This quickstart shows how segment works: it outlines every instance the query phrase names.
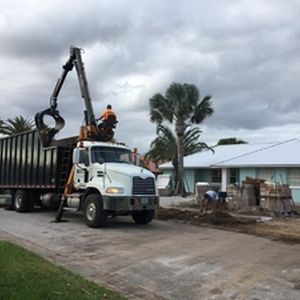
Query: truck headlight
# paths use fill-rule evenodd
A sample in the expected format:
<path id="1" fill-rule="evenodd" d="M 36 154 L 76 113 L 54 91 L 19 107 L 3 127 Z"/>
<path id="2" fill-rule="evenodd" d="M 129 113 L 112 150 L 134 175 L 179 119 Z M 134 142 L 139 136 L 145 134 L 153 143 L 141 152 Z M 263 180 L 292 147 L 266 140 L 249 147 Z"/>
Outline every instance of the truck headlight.
<path id="1" fill-rule="evenodd" d="M 106 193 L 111 194 L 124 194 L 125 192 L 125 190 L 123 188 L 119 187 L 110 187 L 106 189 Z"/>

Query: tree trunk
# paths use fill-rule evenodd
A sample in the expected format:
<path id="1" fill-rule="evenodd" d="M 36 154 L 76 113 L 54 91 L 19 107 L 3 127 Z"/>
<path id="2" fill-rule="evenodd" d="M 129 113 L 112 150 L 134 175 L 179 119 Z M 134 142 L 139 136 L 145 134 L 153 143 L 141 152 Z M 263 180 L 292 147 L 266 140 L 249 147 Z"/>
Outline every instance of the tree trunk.
<path id="1" fill-rule="evenodd" d="M 178 195 L 186 196 L 185 193 L 183 177 L 184 173 L 184 163 L 183 165 L 184 151 L 183 141 L 184 137 L 184 125 L 177 122 L 176 126 L 177 142 L 177 148 L 178 168 L 178 177 L 176 185 L 175 194 Z"/>
<path id="2" fill-rule="evenodd" d="M 176 157 L 176 161 L 175 158 L 173 162 L 172 160 L 172 164 L 174 169 L 174 179 L 173 184 L 174 182 L 174 187 L 172 189 L 172 193 L 176 194 L 175 193 L 177 188 L 178 178 L 178 163 L 177 154 Z M 176 150 L 177 152 L 177 149 Z"/>

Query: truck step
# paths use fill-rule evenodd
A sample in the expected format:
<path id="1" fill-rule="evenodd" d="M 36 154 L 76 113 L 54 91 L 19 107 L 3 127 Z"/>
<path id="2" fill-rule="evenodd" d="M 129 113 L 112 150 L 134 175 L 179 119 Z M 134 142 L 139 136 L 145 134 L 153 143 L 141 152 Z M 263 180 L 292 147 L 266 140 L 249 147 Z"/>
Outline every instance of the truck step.
<path id="1" fill-rule="evenodd" d="M 65 211 L 68 211 L 75 212 L 80 210 L 76 208 L 67 207 L 63 207 L 64 212 Z"/>

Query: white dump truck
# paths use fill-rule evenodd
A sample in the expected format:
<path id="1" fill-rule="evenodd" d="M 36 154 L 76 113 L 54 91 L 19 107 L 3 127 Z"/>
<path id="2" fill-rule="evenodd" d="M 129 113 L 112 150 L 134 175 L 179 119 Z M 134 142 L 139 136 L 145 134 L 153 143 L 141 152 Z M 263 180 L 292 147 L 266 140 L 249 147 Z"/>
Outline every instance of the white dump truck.
<path id="1" fill-rule="evenodd" d="M 106 222 L 107 215 L 126 215 L 131 214 L 135 222 L 141 224 L 149 223 L 154 218 L 155 209 L 159 203 L 158 192 L 156 186 L 154 175 L 148 170 L 132 164 L 132 160 L 133 154 L 125 146 L 93 141 L 86 141 L 81 143 L 80 147 L 75 148 L 73 152 L 74 172 L 74 188 L 83 192 L 79 194 L 74 193 L 66 196 L 66 200 L 68 206 L 83 210 L 86 224 L 92 227 L 103 226 Z"/>
<path id="2" fill-rule="evenodd" d="M 58 80 L 50 99 L 50 107 L 36 114 L 35 119 L 37 129 L 35 130 L 0 139 L 0 203 L 4 204 L 9 209 L 14 209 L 18 212 L 24 212 L 31 211 L 36 203 L 46 207 L 58 207 L 56 222 L 61 221 L 63 213 L 66 209 L 82 211 L 87 225 L 91 227 L 105 227 L 108 216 L 131 215 L 134 221 L 139 224 L 147 224 L 153 219 L 156 207 L 160 204 L 154 175 L 146 169 L 132 163 L 136 160 L 134 154 L 125 146 L 112 141 L 116 120 L 109 124 L 98 126 L 95 119 L 92 103 L 89 92 L 84 67 L 81 56 L 81 49 L 71 46 L 69 59 L 63 67 L 62 75 Z M 68 72 L 75 66 L 77 73 L 81 92 L 85 105 L 84 115 L 86 124 L 80 128 L 80 133 L 78 137 L 56 140 L 55 135 L 64 125 L 64 120 L 57 109 L 57 98 Z M 44 116 L 52 117 L 56 125 L 52 128 L 44 123 Z"/>

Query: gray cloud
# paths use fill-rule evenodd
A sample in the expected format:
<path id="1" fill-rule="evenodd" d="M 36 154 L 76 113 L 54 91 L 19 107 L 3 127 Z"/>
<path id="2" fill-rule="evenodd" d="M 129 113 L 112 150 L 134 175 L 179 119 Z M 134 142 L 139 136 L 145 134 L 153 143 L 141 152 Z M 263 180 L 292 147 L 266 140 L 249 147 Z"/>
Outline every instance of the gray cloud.
<path id="1" fill-rule="evenodd" d="M 83 1 L 20 1 L 0 2 L 0 102 L 2 106 L 0 117 L 3 119 L 17 115 L 33 116 L 38 111 L 48 106 L 50 95 L 64 63 L 67 59 L 70 44 L 86 49 L 83 55 L 96 115 L 100 113 L 107 103 L 111 103 L 118 114 L 120 121 L 116 134 L 119 140 L 127 141 L 130 146 L 138 146 L 145 151 L 155 135 L 155 126 L 149 122 L 149 98 L 156 92 L 164 92 L 171 82 L 187 82 L 197 84 L 202 95 L 211 94 L 216 114 L 202 124 L 204 141 L 213 143 L 222 137 L 234 136 L 255 142 L 261 140 L 290 137 L 297 133 L 299 106 L 298 80 L 300 73 L 299 43 L 300 25 L 297 14 L 300 5 L 298 1 L 258 0 L 171 1 L 103 0 Z M 59 98 L 59 108 L 66 120 L 66 126 L 60 135 L 76 134 L 83 119 L 83 103 L 74 71 L 68 77 Z"/>

